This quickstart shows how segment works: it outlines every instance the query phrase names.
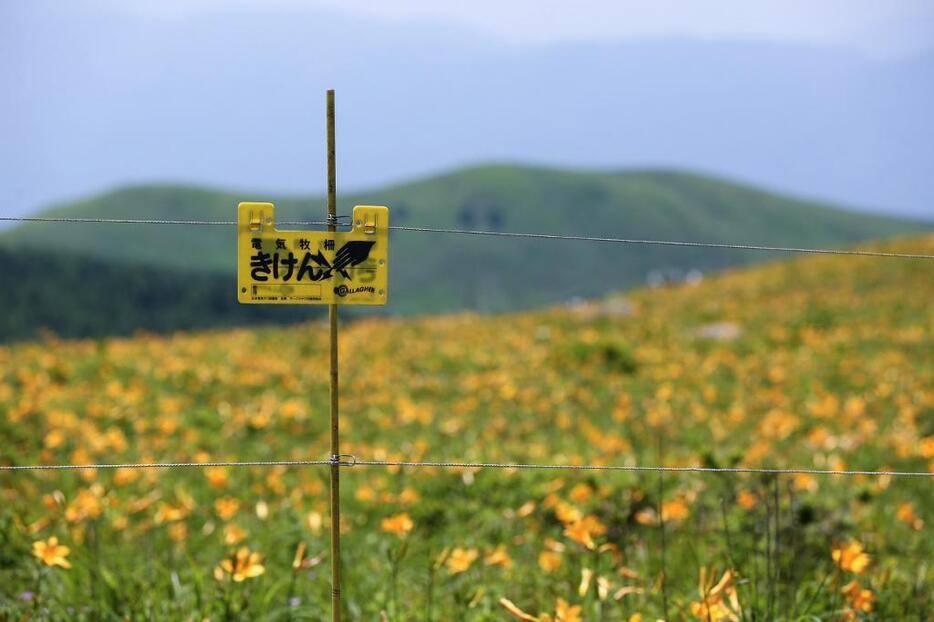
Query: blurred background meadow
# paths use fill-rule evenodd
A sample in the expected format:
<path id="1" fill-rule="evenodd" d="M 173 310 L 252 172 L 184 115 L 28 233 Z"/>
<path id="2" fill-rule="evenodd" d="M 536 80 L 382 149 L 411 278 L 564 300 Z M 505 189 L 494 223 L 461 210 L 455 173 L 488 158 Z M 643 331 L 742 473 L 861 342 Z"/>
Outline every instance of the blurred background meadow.
<path id="1" fill-rule="evenodd" d="M 396 225 L 934 254 L 934 11 L 928 2 L 709 2 L 455 3 L 400 2 L 39 0 L 0 5 L 0 191 L 0 288 L 0 465 L 315 460 L 328 459 L 327 329 L 320 307 L 255 307 L 236 304 L 234 228 L 15 221 L 19 217 L 233 220 L 238 201 L 272 200 L 284 221 L 324 217 L 324 89 L 336 88 L 339 213 L 357 204 L 387 204 Z M 341 311 L 342 450 L 363 460 L 896 471 L 916 476 L 437 468 L 360 465 L 342 468 L 345 617 L 356 620 L 536 620 L 543 622 L 686 620 L 927 620 L 934 605 L 934 354 L 934 263 L 924 259 L 798 255 L 724 248 L 642 246 L 392 231 L 389 305 Z M 330 618 L 328 473 L 326 465 L 0 472 L 0 620 L 322 620 Z"/>

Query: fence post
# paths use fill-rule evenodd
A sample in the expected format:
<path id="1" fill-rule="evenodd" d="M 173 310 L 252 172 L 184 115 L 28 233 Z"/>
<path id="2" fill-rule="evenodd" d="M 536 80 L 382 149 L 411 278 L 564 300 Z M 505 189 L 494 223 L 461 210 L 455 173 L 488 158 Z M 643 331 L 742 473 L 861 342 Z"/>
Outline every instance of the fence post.
<path id="1" fill-rule="evenodd" d="M 330 478 L 331 552 L 332 596 L 332 622 L 341 622 L 341 571 L 339 461 L 340 448 L 339 429 L 338 364 L 338 304 L 329 304 L 328 311 L 330 334 L 330 450 L 331 455 Z M 327 135 L 327 226 L 329 232 L 336 232 L 336 176 L 335 133 L 335 113 L 334 90 L 329 88 L 326 95 Z"/>

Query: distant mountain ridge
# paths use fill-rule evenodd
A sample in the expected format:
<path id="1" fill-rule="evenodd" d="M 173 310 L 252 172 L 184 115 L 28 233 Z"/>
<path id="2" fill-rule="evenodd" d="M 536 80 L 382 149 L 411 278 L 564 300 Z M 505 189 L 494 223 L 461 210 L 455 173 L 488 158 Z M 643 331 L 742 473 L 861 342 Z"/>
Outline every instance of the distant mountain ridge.
<path id="1" fill-rule="evenodd" d="M 481 165 L 351 195 L 339 195 L 339 212 L 347 215 L 354 204 L 388 204 L 393 224 L 417 226 L 790 246 L 841 246 L 864 240 L 921 232 L 931 225 L 849 211 L 818 202 L 790 198 L 745 185 L 674 170 L 574 171 L 511 165 Z M 531 307 L 576 297 L 590 297 L 644 283 L 649 271 L 661 269 L 715 270 L 764 260 L 774 255 L 739 250 L 666 247 L 448 235 L 393 231 L 390 243 L 390 305 L 378 313 L 430 313 L 466 309 L 496 311 Z M 232 274 L 235 270 L 234 227 L 28 223 L 0 234 L 0 244 L 14 248 L 40 247 L 159 268 Z M 280 220 L 321 220 L 325 212 L 323 197 L 274 197 L 250 192 L 234 193 L 187 186 L 142 186 L 121 189 L 41 212 L 44 216 L 233 220 L 239 200 L 274 200 Z"/>

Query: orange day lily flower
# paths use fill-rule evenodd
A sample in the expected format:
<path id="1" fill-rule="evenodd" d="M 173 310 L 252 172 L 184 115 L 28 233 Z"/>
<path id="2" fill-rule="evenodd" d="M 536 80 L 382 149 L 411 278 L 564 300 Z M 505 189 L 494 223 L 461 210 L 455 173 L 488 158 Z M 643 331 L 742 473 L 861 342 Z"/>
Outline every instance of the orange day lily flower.
<path id="1" fill-rule="evenodd" d="M 674 521 L 679 521 L 685 519 L 689 514 L 689 509 L 687 503 L 681 498 L 680 498 L 662 502 L 661 511 L 662 520 L 667 522 Z"/>
<path id="2" fill-rule="evenodd" d="M 464 572 L 470 568 L 473 563 L 479 556 L 479 552 L 475 549 L 465 549 L 458 547 L 451 551 L 450 555 L 446 561 L 446 565 L 450 574 L 456 574 Z"/>
<path id="3" fill-rule="evenodd" d="M 592 535 L 586 524 L 581 521 L 576 521 L 565 527 L 564 534 L 568 538 L 584 546 L 589 549 L 595 549 L 595 544 Z"/>
<path id="4" fill-rule="evenodd" d="M 841 588 L 841 592 L 846 596 L 849 603 L 853 609 L 867 613 L 872 611 L 874 604 L 875 596 L 871 590 L 862 588 L 855 579 Z"/>
<path id="5" fill-rule="evenodd" d="M 230 574 L 235 582 L 241 582 L 248 578 L 253 578 L 261 575 L 266 571 L 259 554 L 255 552 L 251 552 L 247 547 L 241 547 L 236 553 L 221 561 L 214 571 L 215 578 L 220 580 Z"/>
<path id="6" fill-rule="evenodd" d="M 33 543 L 33 555 L 39 559 L 48 566 L 60 566 L 67 569 L 71 567 L 70 562 L 66 559 L 70 551 L 69 547 L 59 544 L 56 536 L 52 536 L 47 541 L 37 541 Z"/>
<path id="7" fill-rule="evenodd" d="M 223 520 L 228 520 L 234 516 L 238 511 L 240 507 L 240 503 L 237 499 L 229 497 L 225 497 L 216 500 L 214 504 L 215 510 L 219 517 Z"/>
<path id="8" fill-rule="evenodd" d="M 901 521 L 905 523 L 914 530 L 920 530 L 924 527 L 924 522 L 921 518 L 917 516 L 914 510 L 913 504 L 907 502 L 900 505 L 896 513 L 896 517 Z"/>
<path id="9" fill-rule="evenodd" d="M 702 600 L 691 603 L 690 608 L 692 614 L 699 619 L 711 622 L 739 622 L 742 616 L 742 612 L 735 584 L 736 576 L 732 570 L 727 569 L 715 584 L 715 576 L 713 572 L 708 573 L 707 567 L 701 567 L 700 574 L 699 592 Z"/>
<path id="10" fill-rule="evenodd" d="M 244 540 L 247 536 L 247 532 L 234 523 L 229 523 L 224 526 L 223 533 L 224 542 L 228 545 L 235 545 Z"/>
<path id="11" fill-rule="evenodd" d="M 500 544 L 495 549 L 488 553 L 484 559 L 484 563 L 487 565 L 510 567 L 513 563 L 504 544 Z"/>
<path id="12" fill-rule="evenodd" d="M 571 605 L 563 599 L 558 598 L 555 615 L 556 622 L 582 622 L 581 612 L 582 608 L 580 605 Z"/>
<path id="13" fill-rule="evenodd" d="M 413 521 L 407 513 L 404 513 L 386 518 L 381 521 L 381 529 L 385 532 L 393 534 L 403 538 L 413 529 L 414 525 Z"/>
<path id="14" fill-rule="evenodd" d="M 870 555 L 864 552 L 863 545 L 857 541 L 853 540 L 846 544 L 835 546 L 832 550 L 832 558 L 839 568 L 845 571 L 860 574 L 864 572 L 868 566 L 871 560 Z"/>
<path id="15" fill-rule="evenodd" d="M 758 502 L 758 496 L 747 490 L 741 490 L 737 497 L 737 503 L 743 510 L 750 510 L 756 506 Z"/>
<path id="16" fill-rule="evenodd" d="M 542 551 L 538 557 L 538 563 L 540 567 L 544 572 L 549 573 L 555 571 L 561 566 L 562 560 L 560 553 L 552 551 Z"/>

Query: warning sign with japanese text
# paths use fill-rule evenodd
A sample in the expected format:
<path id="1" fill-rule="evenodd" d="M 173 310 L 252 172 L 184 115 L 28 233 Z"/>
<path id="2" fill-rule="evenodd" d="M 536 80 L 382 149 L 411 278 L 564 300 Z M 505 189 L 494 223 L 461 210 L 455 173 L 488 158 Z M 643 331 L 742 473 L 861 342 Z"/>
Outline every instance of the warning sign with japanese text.
<path id="1" fill-rule="evenodd" d="M 351 230 L 337 232 L 276 230 L 274 204 L 246 202 L 238 205 L 238 301 L 247 304 L 356 304 L 379 305 L 386 304 L 388 296 L 388 208 L 383 206 L 356 206 L 353 210 Z"/>

